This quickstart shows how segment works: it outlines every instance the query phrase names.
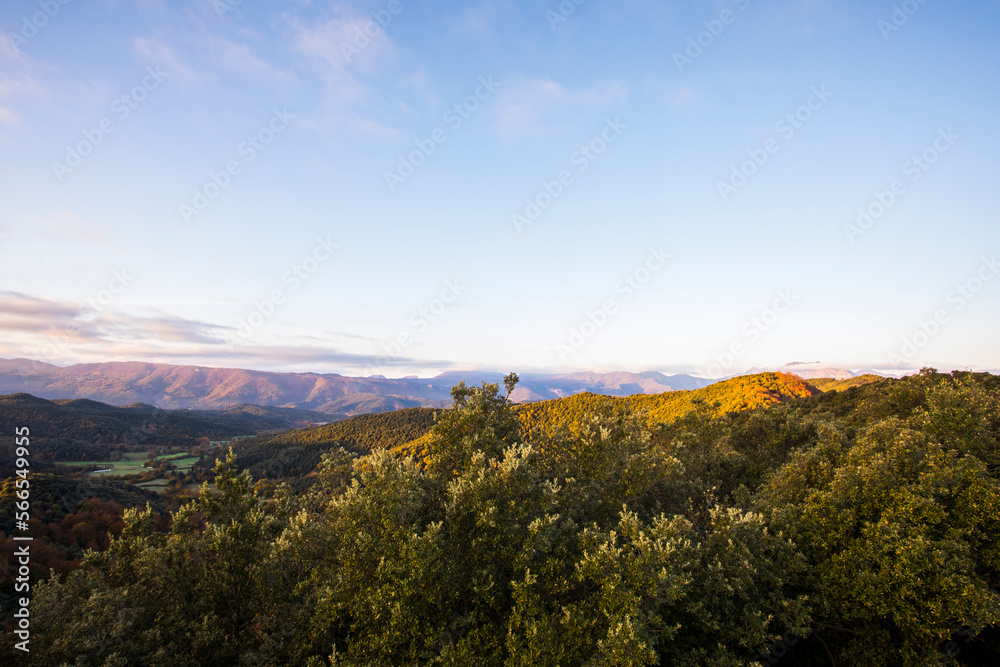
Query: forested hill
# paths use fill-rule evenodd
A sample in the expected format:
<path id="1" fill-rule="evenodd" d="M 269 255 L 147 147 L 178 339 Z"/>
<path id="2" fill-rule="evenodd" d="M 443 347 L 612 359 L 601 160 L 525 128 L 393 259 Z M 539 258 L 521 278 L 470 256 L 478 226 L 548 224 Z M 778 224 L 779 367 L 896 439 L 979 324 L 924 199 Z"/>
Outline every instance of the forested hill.
<path id="1" fill-rule="evenodd" d="M 808 379 L 808 382 L 818 389 L 824 392 L 831 391 L 840 391 L 857 386 L 861 386 L 886 379 L 885 376 L 881 376 L 872 374 L 866 374 L 843 379 L 827 378 Z"/>
<path id="2" fill-rule="evenodd" d="M 601 406 L 621 409 L 646 414 L 650 425 L 670 422 L 683 416 L 700 403 L 708 404 L 715 416 L 764 406 L 821 393 L 814 386 L 791 374 L 770 372 L 732 378 L 695 390 L 666 392 L 659 394 L 640 394 L 624 397 L 614 397 L 585 393 L 565 398 L 517 406 L 516 411 L 523 425 L 547 430 L 562 423 L 572 426 L 589 417 Z"/>
<path id="3" fill-rule="evenodd" d="M 106 457 L 112 445 L 190 447 L 196 438 L 220 439 L 238 435 L 251 435 L 272 430 L 284 430 L 309 423 L 330 420 L 330 415 L 299 410 L 243 405 L 220 410 L 162 410 L 143 404 L 118 407 L 86 399 L 48 400 L 22 393 L 0 396 L 0 449 L 13 443 L 13 434 L 16 427 L 30 427 L 35 461 L 72 460 Z"/>
<path id="4" fill-rule="evenodd" d="M 341 447 L 357 454 L 367 454 L 380 449 L 391 449 L 416 439 L 428 432 L 434 423 L 435 410 L 428 408 L 407 408 L 390 412 L 361 415 L 330 424 L 244 440 L 236 448 L 237 455 L 236 464 L 240 469 L 249 469 L 254 478 L 285 478 L 306 475 L 315 469 L 323 453 Z"/>

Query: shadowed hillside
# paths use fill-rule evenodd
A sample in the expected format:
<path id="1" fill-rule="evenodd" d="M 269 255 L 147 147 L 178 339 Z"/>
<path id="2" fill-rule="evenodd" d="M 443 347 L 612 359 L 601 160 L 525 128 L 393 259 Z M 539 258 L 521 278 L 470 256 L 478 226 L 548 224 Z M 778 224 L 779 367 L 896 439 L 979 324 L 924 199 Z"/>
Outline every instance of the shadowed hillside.
<path id="1" fill-rule="evenodd" d="M 122 447 L 193 447 L 197 438 L 217 439 L 282 430 L 333 419 L 330 415 L 298 410 L 241 405 L 218 411 L 167 411 L 144 404 L 117 407 L 86 399 L 59 399 L 52 401 L 22 393 L 0 396 L 0 442 L 0 473 L 14 460 L 3 451 L 13 444 L 13 434 L 16 427 L 29 426 L 32 439 L 32 455 L 34 462 L 101 459 L 114 458 L 115 450 Z"/>
<path id="2" fill-rule="evenodd" d="M 435 410 L 427 408 L 407 408 L 392 412 L 360 415 L 346 420 L 318 427 L 294 430 L 271 436 L 265 436 L 241 441 L 235 448 L 237 454 L 236 465 L 242 469 L 249 469 L 255 478 L 278 478 L 303 476 L 313 471 L 324 453 L 340 447 L 358 454 L 367 454 L 377 450 L 394 448 L 416 439 L 425 434 L 433 426 Z"/>

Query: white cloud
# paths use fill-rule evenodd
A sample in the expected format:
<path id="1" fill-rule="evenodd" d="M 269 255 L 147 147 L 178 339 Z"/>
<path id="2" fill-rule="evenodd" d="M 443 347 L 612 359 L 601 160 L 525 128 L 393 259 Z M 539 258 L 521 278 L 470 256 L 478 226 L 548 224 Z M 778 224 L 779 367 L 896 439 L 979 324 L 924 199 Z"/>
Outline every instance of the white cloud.
<path id="1" fill-rule="evenodd" d="M 325 86 L 324 110 L 326 117 L 318 121 L 327 126 L 386 137 L 393 137 L 397 134 L 384 110 L 405 108 L 395 93 L 396 87 L 381 85 L 401 67 L 400 54 L 387 31 L 366 15 L 341 12 L 340 16 L 307 26 L 297 19 L 289 19 L 295 33 L 294 48 L 310 62 Z M 396 75 L 395 82 L 408 80 L 406 75 Z"/>
<path id="2" fill-rule="evenodd" d="M 25 56 L 9 39 L 6 35 L 0 33 L 0 56 L 5 60 L 25 60 Z"/>
<path id="3" fill-rule="evenodd" d="M 0 327 L 7 332 L 16 331 L 29 334 L 35 339 L 56 336 L 67 340 L 112 343 L 117 340 L 145 339 L 150 341 L 223 342 L 222 335 L 228 328 L 172 316 L 160 315 L 151 317 L 130 315 L 106 308 L 96 299 L 97 306 L 57 300 L 10 291 L 0 291 Z"/>
<path id="4" fill-rule="evenodd" d="M 325 79 L 330 82 L 354 83 L 363 75 L 370 77 L 378 76 L 397 62 L 398 52 L 389 34 L 367 15 L 348 15 L 321 22 L 311 27 L 303 25 L 297 19 L 293 23 L 296 33 L 295 49 L 315 62 L 322 65 L 321 71 Z"/>
<path id="5" fill-rule="evenodd" d="M 264 365 L 280 367 L 326 365 L 336 365 L 340 371 L 346 368 L 364 369 L 371 361 L 371 355 L 343 351 L 332 345 L 331 340 L 307 335 L 286 335 L 278 342 L 257 342 L 249 340 L 236 345 L 229 345 L 235 328 L 159 313 L 147 316 L 109 310 L 96 311 L 90 306 L 9 291 L 0 291 L 0 356 L 42 359 L 50 363 L 64 364 L 85 361 L 140 360 L 150 362 L 211 364 L 222 367 Z M 402 357 L 395 361 L 415 368 L 448 366 L 447 361 L 424 362 Z M 334 338 L 354 338 L 342 333 L 335 333 Z"/>
<path id="6" fill-rule="evenodd" d="M 69 237 L 81 238 L 94 242 L 102 242 L 108 240 L 110 231 L 107 225 L 92 222 L 81 218 L 67 211 L 56 211 L 46 216 L 30 216 L 29 219 L 35 224 L 34 229 L 39 230 L 44 236 L 62 239 Z"/>
<path id="7" fill-rule="evenodd" d="M 186 66 L 176 55 L 171 47 L 164 42 L 155 38 L 138 37 L 133 40 L 133 46 L 137 54 L 155 64 L 162 65 L 169 75 L 181 81 L 190 82 L 196 82 L 202 78 L 199 74 Z"/>
<path id="8" fill-rule="evenodd" d="M 215 60 L 218 64 L 227 69 L 259 79 L 268 79 L 275 82 L 286 82 L 295 79 L 292 74 L 259 57 L 248 44 L 235 42 L 225 38 L 214 35 L 208 38 L 208 44 Z"/>
<path id="9" fill-rule="evenodd" d="M 488 1 L 472 6 L 466 6 L 461 11 L 451 14 L 448 22 L 450 31 L 457 36 L 478 41 L 486 39 L 494 42 L 495 36 L 494 28 L 517 14 L 517 9 L 511 3 L 502 1 Z"/>
<path id="10" fill-rule="evenodd" d="M 12 108 L 12 104 L 25 97 L 44 97 L 49 93 L 44 87 L 28 74 L 17 76 L 12 76 L 9 72 L 0 71 L 0 124 L 11 125 L 19 125 L 19 117 L 16 111 Z M 11 43 L 6 35 L 0 34 L 0 61 L 5 62 L 5 69 L 14 65 L 23 68 L 32 65 L 31 61 Z"/>
<path id="11" fill-rule="evenodd" d="M 598 109 L 627 101 L 627 87 L 619 81 L 598 82 L 586 88 L 573 90 L 547 77 L 517 77 L 503 80 L 503 86 L 497 94 L 496 104 L 500 132 L 508 136 L 530 134 L 561 122 L 566 114 L 582 110 Z"/>
<path id="12" fill-rule="evenodd" d="M 691 108 L 695 108 L 702 103 L 704 96 L 701 91 L 687 82 L 681 81 L 655 80 L 648 80 L 644 88 L 646 94 L 659 99 L 666 105 L 675 110 Z"/>

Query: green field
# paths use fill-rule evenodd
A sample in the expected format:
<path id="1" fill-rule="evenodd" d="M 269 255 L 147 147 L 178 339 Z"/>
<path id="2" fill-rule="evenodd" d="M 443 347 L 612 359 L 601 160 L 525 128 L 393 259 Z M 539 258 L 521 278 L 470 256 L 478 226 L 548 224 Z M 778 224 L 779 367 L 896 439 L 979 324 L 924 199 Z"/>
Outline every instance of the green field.
<path id="1" fill-rule="evenodd" d="M 114 476 L 136 474 L 148 471 L 146 455 L 140 452 L 125 453 L 125 460 L 117 461 L 78 461 L 58 462 L 58 464 L 71 467 L 96 465 L 101 467 L 101 469 L 87 473 L 91 475 L 103 475 Z M 185 452 L 175 454 L 165 455 L 156 458 L 155 461 L 168 461 L 177 467 L 178 471 L 185 472 L 189 471 L 192 465 L 199 460 L 199 456 L 191 456 Z"/>

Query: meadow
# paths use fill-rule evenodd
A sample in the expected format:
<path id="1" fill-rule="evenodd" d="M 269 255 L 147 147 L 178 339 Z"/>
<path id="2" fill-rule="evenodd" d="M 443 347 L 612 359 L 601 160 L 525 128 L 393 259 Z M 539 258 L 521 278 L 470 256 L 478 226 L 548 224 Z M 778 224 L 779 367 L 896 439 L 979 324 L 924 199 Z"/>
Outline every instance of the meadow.
<path id="1" fill-rule="evenodd" d="M 191 456 L 186 452 L 162 455 L 152 459 L 148 459 L 148 454 L 141 452 L 130 452 L 125 454 L 125 460 L 113 461 L 90 460 L 58 462 L 59 465 L 74 468 L 83 468 L 95 466 L 99 466 L 98 469 L 90 471 L 87 475 L 102 476 L 122 476 L 142 473 L 152 470 L 155 466 L 149 467 L 150 461 L 167 461 L 174 465 L 179 472 L 189 472 L 193 464 L 200 460 L 199 456 Z M 154 482 L 139 483 L 138 486 L 156 486 Z"/>

